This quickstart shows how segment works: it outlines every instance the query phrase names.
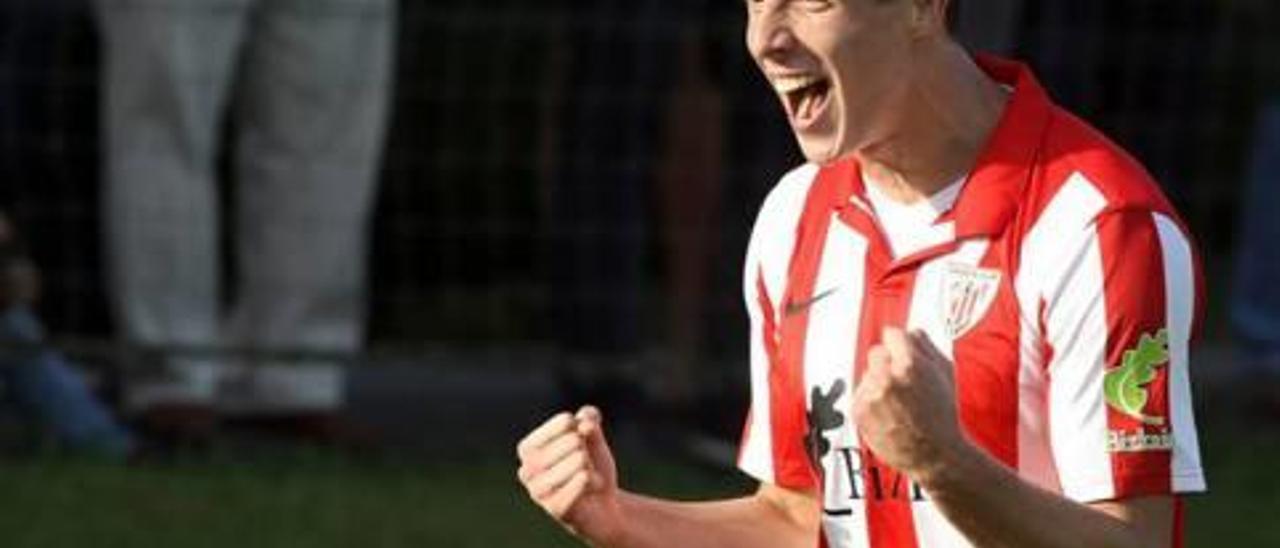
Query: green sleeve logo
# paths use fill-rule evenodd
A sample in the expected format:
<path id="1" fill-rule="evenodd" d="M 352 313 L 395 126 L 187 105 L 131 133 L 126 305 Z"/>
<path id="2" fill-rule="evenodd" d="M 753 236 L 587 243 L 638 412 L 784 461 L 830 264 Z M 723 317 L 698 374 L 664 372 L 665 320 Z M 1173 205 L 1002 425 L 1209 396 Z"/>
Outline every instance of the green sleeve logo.
<path id="1" fill-rule="evenodd" d="M 1150 425 L 1162 425 L 1166 420 L 1162 417 L 1145 416 L 1142 412 L 1149 399 L 1147 385 L 1156 379 L 1157 368 L 1167 363 L 1169 359 L 1167 329 L 1160 329 L 1154 337 L 1148 334 L 1142 334 L 1136 347 L 1125 351 L 1120 365 L 1105 372 L 1104 381 L 1105 399 L 1110 406 L 1118 411 Z"/>

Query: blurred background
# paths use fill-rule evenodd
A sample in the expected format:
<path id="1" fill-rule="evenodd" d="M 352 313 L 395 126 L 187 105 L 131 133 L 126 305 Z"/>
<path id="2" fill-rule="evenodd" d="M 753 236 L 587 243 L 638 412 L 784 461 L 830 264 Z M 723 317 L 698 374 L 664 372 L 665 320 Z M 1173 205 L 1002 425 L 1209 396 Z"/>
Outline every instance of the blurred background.
<path id="1" fill-rule="evenodd" d="M 753 216 L 771 185 L 800 159 L 781 112 L 743 49 L 743 7 L 732 1 L 560 0 L 5 0 L 0 9 L 0 317 L 0 536 L 10 546 L 350 546 L 565 546 L 573 543 L 539 516 L 515 481 L 514 442 L 550 413 L 588 401 L 603 405 L 627 486 L 690 499 L 740 493 L 750 487 L 731 465 L 747 397 L 746 339 L 739 273 Z M 1211 493 L 1190 502 L 1190 544 L 1278 545 L 1280 530 L 1268 512 L 1280 503 L 1280 481 L 1271 473 L 1280 443 L 1280 69 L 1279 8 L 1268 0 L 968 0 L 959 5 L 958 34 L 969 47 L 1024 59 L 1058 102 L 1097 126 L 1138 157 L 1162 183 L 1198 237 L 1210 289 L 1208 316 L 1192 370 Z"/>

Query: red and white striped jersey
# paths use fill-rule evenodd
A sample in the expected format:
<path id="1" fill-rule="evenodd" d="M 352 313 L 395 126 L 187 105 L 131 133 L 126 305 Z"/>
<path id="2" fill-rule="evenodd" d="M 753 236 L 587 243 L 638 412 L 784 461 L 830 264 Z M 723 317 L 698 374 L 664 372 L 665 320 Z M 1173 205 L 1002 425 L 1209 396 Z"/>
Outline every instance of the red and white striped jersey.
<path id="1" fill-rule="evenodd" d="M 1202 309 L 1202 277 L 1188 232 L 1147 172 L 1115 144 L 1052 103 L 1024 65 L 983 57 L 978 63 L 992 77 L 1014 89 L 1001 120 L 952 208 L 936 221 L 937 245 L 894 260 L 867 198 L 856 160 L 846 159 L 823 166 L 805 165 L 786 175 L 763 203 L 748 250 L 743 284 L 751 323 L 751 404 L 740 452 L 739 467 L 762 482 L 821 492 L 824 513 L 822 546 L 834 547 L 968 546 L 967 542 L 911 480 L 884 465 L 860 443 L 850 417 L 851 395 L 866 361 L 864 356 L 886 324 L 923 330 L 955 366 L 958 417 L 970 439 L 1025 480 L 1081 503 L 1205 490 L 1188 378 L 1188 349 Z"/>

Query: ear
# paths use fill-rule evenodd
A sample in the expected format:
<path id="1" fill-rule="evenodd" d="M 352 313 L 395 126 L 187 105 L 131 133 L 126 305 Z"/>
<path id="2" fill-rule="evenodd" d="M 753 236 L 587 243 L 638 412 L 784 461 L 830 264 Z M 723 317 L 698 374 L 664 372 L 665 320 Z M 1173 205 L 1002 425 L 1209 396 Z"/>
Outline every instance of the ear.
<path id="1" fill-rule="evenodd" d="M 951 4 L 951 0 L 910 0 L 912 8 L 912 18 L 911 23 L 913 36 L 920 38 L 931 36 L 945 35 L 948 31 L 948 14 Z"/>

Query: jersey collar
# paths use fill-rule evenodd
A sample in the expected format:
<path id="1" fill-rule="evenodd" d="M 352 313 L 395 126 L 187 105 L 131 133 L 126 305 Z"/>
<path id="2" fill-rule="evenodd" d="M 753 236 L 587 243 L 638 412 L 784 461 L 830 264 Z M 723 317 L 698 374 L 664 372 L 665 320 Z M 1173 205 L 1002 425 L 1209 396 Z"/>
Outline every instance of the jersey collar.
<path id="1" fill-rule="evenodd" d="M 952 210 L 941 217 L 938 222 L 955 221 L 956 239 L 999 235 L 1013 218 L 1032 171 L 1051 116 L 1052 105 L 1045 91 L 1024 64 L 979 53 L 975 58 L 979 67 L 997 82 L 1011 87 L 1013 91 L 997 125 L 980 154 Z M 846 207 L 852 203 L 866 210 L 865 187 L 856 160 L 850 159 L 825 166 L 835 184 L 830 196 L 836 208 Z"/>
<path id="2" fill-rule="evenodd" d="M 955 231 L 951 241 L 897 261 L 891 261 L 887 242 L 870 212 L 865 184 L 857 161 L 852 157 L 823 166 L 812 192 L 818 192 L 817 204 L 829 204 L 846 224 L 873 239 L 872 258 L 886 264 L 907 265 L 945 252 L 965 238 L 995 237 L 1002 233 L 1014 217 L 1034 169 L 1053 110 L 1052 102 L 1025 65 L 987 55 L 978 55 L 977 64 L 993 79 L 1013 89 L 998 123 L 980 154 L 951 210 L 941 216 L 936 223 L 954 223 Z"/>
<path id="3" fill-rule="evenodd" d="M 958 239 L 979 236 L 992 236 L 1001 233 L 1013 217 L 1032 173 L 1051 117 L 1052 104 L 1043 88 L 1024 64 L 987 55 L 979 54 L 975 59 L 980 68 L 996 81 L 1012 87 L 1013 91 L 998 124 L 980 155 L 952 211 Z"/>

